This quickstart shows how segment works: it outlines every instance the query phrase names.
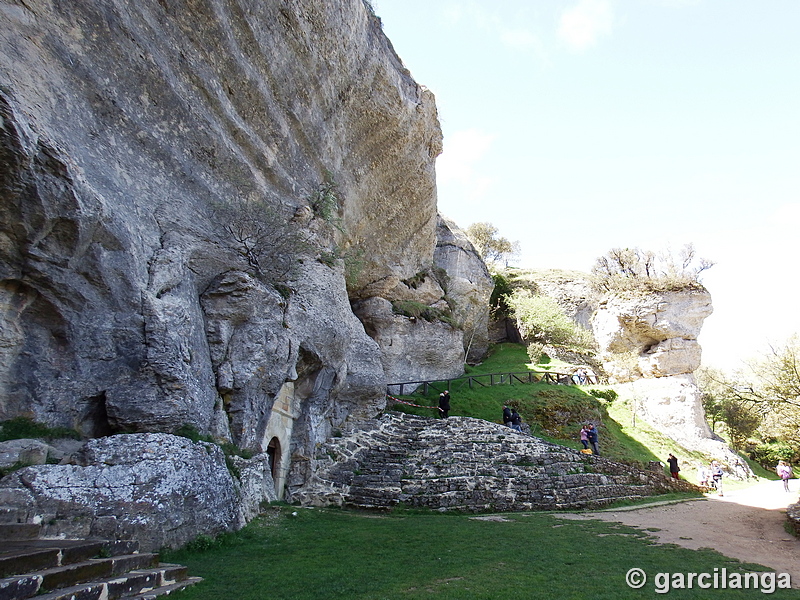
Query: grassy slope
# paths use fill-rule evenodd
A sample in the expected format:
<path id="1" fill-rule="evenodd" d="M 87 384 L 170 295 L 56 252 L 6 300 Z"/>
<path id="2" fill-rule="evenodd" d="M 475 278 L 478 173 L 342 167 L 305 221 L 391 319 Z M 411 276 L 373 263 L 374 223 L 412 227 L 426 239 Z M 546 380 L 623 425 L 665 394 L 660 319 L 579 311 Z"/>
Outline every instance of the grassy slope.
<path id="1" fill-rule="evenodd" d="M 500 423 L 503 403 L 515 404 L 523 418 L 530 426 L 533 434 L 571 448 L 581 448 L 578 435 L 581 424 L 590 421 L 599 424 L 601 454 L 616 460 L 644 465 L 649 461 L 665 462 L 670 452 L 696 466 L 682 466 L 682 475 L 690 481 L 696 481 L 697 469 L 701 463 L 708 464 L 710 457 L 687 449 L 659 432 L 641 419 L 634 420 L 631 405 L 632 399 L 621 396 L 613 402 L 591 396 L 589 391 L 612 389 L 607 386 L 590 385 L 582 386 L 559 386 L 547 384 L 518 384 L 467 388 L 464 383 L 452 382 L 451 415 L 470 416 Z M 467 375 L 547 370 L 571 372 L 573 366 L 562 363 L 530 365 L 524 346 L 520 344 L 501 344 L 494 347 L 489 357 L 481 364 L 467 369 Z M 403 397 L 416 404 L 436 406 L 438 390 L 431 390 L 427 396 L 420 393 Z M 435 416 L 435 410 L 417 408 L 396 404 L 390 408 L 424 416 Z M 761 478 L 775 479 L 776 475 L 748 461 L 756 474 Z"/>

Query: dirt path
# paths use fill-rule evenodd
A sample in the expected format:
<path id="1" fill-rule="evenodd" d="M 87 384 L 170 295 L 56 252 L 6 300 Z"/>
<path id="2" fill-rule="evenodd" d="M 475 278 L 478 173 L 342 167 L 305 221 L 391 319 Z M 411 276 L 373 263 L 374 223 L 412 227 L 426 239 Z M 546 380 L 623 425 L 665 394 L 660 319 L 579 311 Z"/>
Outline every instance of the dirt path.
<path id="1" fill-rule="evenodd" d="M 798 501 L 799 480 L 790 480 L 790 493 L 784 492 L 782 481 L 768 481 L 743 490 L 726 490 L 723 497 L 710 495 L 705 499 L 640 508 L 622 509 L 558 516 L 573 519 L 597 519 L 621 523 L 639 528 L 660 528 L 652 534 L 662 543 L 672 543 L 691 549 L 712 548 L 726 556 L 771 567 L 777 573 L 790 572 L 793 587 L 800 588 L 800 539 L 792 536 L 784 528 L 787 506 Z"/>

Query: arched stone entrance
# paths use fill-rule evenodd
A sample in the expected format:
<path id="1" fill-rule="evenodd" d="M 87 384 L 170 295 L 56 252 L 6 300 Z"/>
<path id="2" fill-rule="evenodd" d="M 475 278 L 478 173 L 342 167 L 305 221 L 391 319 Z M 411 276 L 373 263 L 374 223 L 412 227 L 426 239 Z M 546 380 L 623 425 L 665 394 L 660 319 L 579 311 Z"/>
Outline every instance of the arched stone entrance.
<path id="1" fill-rule="evenodd" d="M 293 382 L 286 382 L 279 392 L 273 404 L 272 411 L 264 435 L 261 447 L 267 452 L 277 498 L 282 501 L 284 495 L 284 487 L 290 464 L 290 444 L 295 417 L 297 417 L 295 391 Z"/>
<path id="2" fill-rule="evenodd" d="M 270 441 L 267 447 L 267 452 L 269 459 L 269 463 L 273 480 L 277 481 L 280 473 L 281 455 L 282 454 L 280 441 L 277 437 L 273 437 Z"/>

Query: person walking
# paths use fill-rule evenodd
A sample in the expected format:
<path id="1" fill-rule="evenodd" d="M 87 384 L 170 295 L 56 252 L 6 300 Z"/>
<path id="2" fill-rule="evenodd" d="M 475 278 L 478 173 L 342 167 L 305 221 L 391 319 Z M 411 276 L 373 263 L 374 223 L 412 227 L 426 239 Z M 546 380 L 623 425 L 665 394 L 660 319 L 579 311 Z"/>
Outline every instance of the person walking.
<path id="1" fill-rule="evenodd" d="M 600 455 L 599 448 L 599 439 L 598 432 L 594 424 L 590 423 L 588 424 L 589 428 L 587 434 L 588 440 L 591 445 L 592 449 L 592 453 L 595 455 Z"/>
<path id="2" fill-rule="evenodd" d="M 680 469 L 678 465 L 678 459 L 671 452 L 667 461 L 669 466 L 670 472 L 673 479 L 680 480 L 679 473 Z"/>
<path id="3" fill-rule="evenodd" d="M 788 483 L 793 474 L 792 467 L 782 460 L 781 459 L 776 467 L 776 472 L 783 482 L 784 490 L 787 492 L 790 492 Z"/>
<path id="4" fill-rule="evenodd" d="M 446 419 L 449 415 L 450 405 L 450 395 L 448 390 L 446 390 L 440 394 L 439 399 L 438 407 L 440 418 Z"/>
<path id="5" fill-rule="evenodd" d="M 718 461 L 714 460 L 711 464 L 710 471 L 711 469 L 711 477 L 713 481 L 718 492 L 718 496 L 723 496 L 722 483 L 723 471 Z"/>

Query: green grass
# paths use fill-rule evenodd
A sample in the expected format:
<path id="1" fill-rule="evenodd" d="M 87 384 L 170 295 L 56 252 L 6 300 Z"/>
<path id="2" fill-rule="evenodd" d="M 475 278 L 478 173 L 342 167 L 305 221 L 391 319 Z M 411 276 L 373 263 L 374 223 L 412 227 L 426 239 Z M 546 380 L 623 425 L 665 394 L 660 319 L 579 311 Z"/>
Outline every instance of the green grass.
<path id="1" fill-rule="evenodd" d="M 71 429 L 60 427 L 52 428 L 36 422 L 29 418 L 25 417 L 17 417 L 0 423 L 0 442 L 18 439 L 41 439 L 50 440 L 62 438 L 81 439 L 80 434 L 76 431 Z"/>
<path id="2" fill-rule="evenodd" d="M 540 383 L 514 383 L 484 387 L 474 383 L 471 389 L 465 380 L 451 382 L 451 416 L 471 416 L 500 424 L 503 404 L 516 406 L 525 422 L 529 424 L 533 435 L 575 449 L 580 449 L 579 431 L 582 424 L 588 422 L 599 424 L 601 454 L 616 460 L 643 465 L 652 460 L 659 460 L 660 456 L 653 453 L 648 446 L 626 429 L 613 413 L 608 412 L 618 401 L 610 402 L 589 395 L 590 390 L 607 388 L 596 385 L 577 386 Z M 542 371 L 544 365 L 531 365 L 523 344 L 500 344 L 495 346 L 487 359 L 481 364 L 468 369 L 468 375 L 533 371 Z M 437 405 L 438 390 L 431 389 L 426 396 L 420 393 L 402 397 L 413 403 L 433 407 Z M 400 404 L 389 406 L 395 410 L 430 417 L 436 416 L 435 409 L 418 408 Z M 626 416 L 622 412 L 619 418 Z"/>
<path id="3" fill-rule="evenodd" d="M 170 596 L 180 600 L 234 598 L 238 600 L 311 600 L 456 599 L 460 600 L 553 598 L 566 599 L 637 599 L 654 596 L 653 579 L 657 573 L 712 572 L 716 569 L 764 572 L 765 568 L 729 559 L 712 550 L 690 550 L 671 545 L 655 545 L 646 532 L 610 522 L 561 520 L 545 513 L 504 515 L 505 522 L 479 520 L 463 515 L 445 515 L 432 512 L 379 514 L 275 506 L 239 533 L 225 536 L 220 542 L 205 545 L 202 551 L 165 552 L 162 559 L 187 565 L 191 574 L 205 578 L 202 583 Z M 646 571 L 650 580 L 642 591 L 628 588 L 624 575 L 634 566 Z M 669 591 L 669 598 L 706 598 L 715 592 L 694 589 Z M 719 598 L 752 598 L 760 592 L 752 589 L 720 591 Z M 800 598 L 798 590 L 777 590 L 774 597 Z"/>

